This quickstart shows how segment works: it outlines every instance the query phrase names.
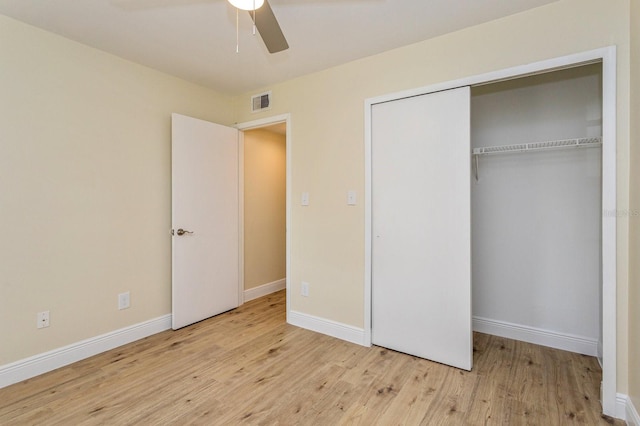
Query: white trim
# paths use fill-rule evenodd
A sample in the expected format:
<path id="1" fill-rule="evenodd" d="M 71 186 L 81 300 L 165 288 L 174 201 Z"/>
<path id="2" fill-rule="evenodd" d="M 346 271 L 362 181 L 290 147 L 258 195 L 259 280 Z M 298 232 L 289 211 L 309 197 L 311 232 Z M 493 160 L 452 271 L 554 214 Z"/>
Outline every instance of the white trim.
<path id="1" fill-rule="evenodd" d="M 554 331 L 485 318 L 479 317 L 473 317 L 473 330 L 479 332 L 540 345 L 573 352 L 593 356 L 597 356 L 597 350 L 598 340 L 570 334 L 559 333 Z"/>
<path id="2" fill-rule="evenodd" d="M 249 289 L 244 290 L 244 301 L 247 302 L 267 295 L 281 290 L 286 288 L 286 278 L 278 280 Z"/>
<path id="3" fill-rule="evenodd" d="M 626 421 L 627 425 L 632 426 L 640 426 L 640 416 L 630 397 L 626 395 L 622 394 L 617 394 L 617 417 Z"/>
<path id="4" fill-rule="evenodd" d="M 284 122 L 288 124 L 291 117 L 291 113 L 286 113 L 284 114 L 277 115 L 270 117 L 268 117 L 241 123 L 237 123 L 234 127 L 241 131 L 256 129 Z M 287 128 L 287 133 L 291 129 Z"/>
<path id="5" fill-rule="evenodd" d="M 286 276 L 290 278 L 291 274 L 291 213 L 292 173 L 292 135 L 291 114 L 287 113 L 242 123 L 237 123 L 235 127 L 240 131 L 255 129 L 284 122 L 286 123 L 286 218 Z M 288 279 L 286 282 L 286 312 L 287 318 L 289 318 L 290 308 L 290 284 Z M 244 233 L 244 221 L 242 218 L 240 225 L 242 228 L 242 233 Z M 242 263 L 244 263 L 244 253 L 241 253 L 242 257 Z M 245 170 L 242 170 L 243 175 Z"/>
<path id="6" fill-rule="evenodd" d="M 244 290 L 244 217 L 244 136 L 244 132 L 239 130 L 238 131 L 238 206 L 238 306 L 241 306 L 246 300 Z"/>
<path id="7" fill-rule="evenodd" d="M 0 367 L 0 388 L 25 380 L 118 347 L 144 338 L 163 331 L 171 329 L 171 313 L 163 316 L 78 342 L 21 360 Z"/>
<path id="8" fill-rule="evenodd" d="M 364 340 L 364 329 L 326 319 L 310 315 L 295 311 L 290 311 L 287 320 L 289 324 L 306 329 L 324 334 L 336 338 L 360 345 L 365 345 Z"/>
<path id="9" fill-rule="evenodd" d="M 364 327 L 364 345 L 370 347 L 372 344 L 372 272 L 372 145 L 372 118 L 371 116 L 373 101 L 367 99 L 365 102 L 364 132 L 365 142 L 364 152 L 365 170 L 365 183 L 364 206 L 365 211 L 364 230 L 364 244 L 365 248 L 364 265 L 364 317 L 363 321 Z"/>
<path id="10" fill-rule="evenodd" d="M 454 80 L 434 84 L 426 86 L 374 97 L 365 100 L 365 104 L 370 106 L 379 103 L 387 102 L 410 97 L 466 86 L 474 86 L 488 84 L 500 81 L 515 79 L 537 74 L 579 66 L 585 64 L 598 62 L 604 60 L 612 51 L 615 57 L 615 46 L 608 47 L 541 61 L 518 66 Z"/>
<path id="11" fill-rule="evenodd" d="M 611 46 L 589 51 L 528 64 L 428 86 L 366 99 L 364 103 L 365 145 L 364 149 L 365 169 L 365 217 L 364 326 L 365 345 L 371 345 L 371 235 L 372 230 L 371 209 L 371 109 L 374 104 L 465 86 L 479 85 L 502 80 L 511 79 L 601 61 L 603 70 L 603 136 L 602 159 L 602 210 L 615 211 L 617 203 L 616 188 L 616 46 Z M 616 412 L 617 338 L 616 315 L 617 310 L 616 291 L 617 284 L 616 269 L 616 217 L 602 214 L 602 302 L 603 322 L 602 326 L 603 342 L 603 414 L 614 416 Z"/>
<path id="12" fill-rule="evenodd" d="M 615 415 L 615 398 L 617 390 L 617 259 L 617 219 L 603 214 L 602 219 L 602 338 L 603 388 L 602 402 L 604 415 Z M 617 146 L 616 128 L 617 124 L 616 107 L 616 46 L 602 49 L 602 59 L 603 79 L 602 83 L 603 105 L 602 184 L 602 205 L 603 211 L 615 211 L 617 204 L 617 174 L 616 170 Z"/>

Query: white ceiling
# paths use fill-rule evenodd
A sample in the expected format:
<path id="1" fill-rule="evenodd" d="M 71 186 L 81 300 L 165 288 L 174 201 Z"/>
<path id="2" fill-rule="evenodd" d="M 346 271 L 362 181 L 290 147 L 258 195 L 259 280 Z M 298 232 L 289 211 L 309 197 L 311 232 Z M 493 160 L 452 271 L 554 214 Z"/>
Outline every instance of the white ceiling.
<path id="1" fill-rule="evenodd" d="M 224 93 L 233 94 L 249 91 L 340 64 L 543 5 L 557 0 L 268 0 L 291 47 L 284 52 L 269 54 L 258 36 L 251 36 L 252 20 L 246 11 L 239 14 L 240 52 L 236 54 L 236 10 L 225 0 L 0 0 L 0 13 L 133 61 L 208 87 Z"/>

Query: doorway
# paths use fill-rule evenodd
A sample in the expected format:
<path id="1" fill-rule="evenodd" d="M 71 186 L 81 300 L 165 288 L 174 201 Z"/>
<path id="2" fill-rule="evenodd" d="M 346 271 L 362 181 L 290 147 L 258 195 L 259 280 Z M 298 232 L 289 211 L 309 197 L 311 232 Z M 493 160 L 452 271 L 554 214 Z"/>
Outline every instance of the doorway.
<path id="1" fill-rule="evenodd" d="M 244 302 L 284 289 L 286 282 L 286 123 L 280 123 L 256 129 L 246 130 L 244 134 L 243 154 L 244 158 L 244 264 L 243 268 L 244 284 Z"/>
<path id="2" fill-rule="evenodd" d="M 240 260 L 240 301 L 245 302 L 285 289 L 288 296 L 288 282 L 290 258 L 288 226 L 290 215 L 290 131 L 289 114 L 239 124 L 235 127 L 240 131 L 240 201 Z M 286 296 L 288 313 L 290 298 Z"/>

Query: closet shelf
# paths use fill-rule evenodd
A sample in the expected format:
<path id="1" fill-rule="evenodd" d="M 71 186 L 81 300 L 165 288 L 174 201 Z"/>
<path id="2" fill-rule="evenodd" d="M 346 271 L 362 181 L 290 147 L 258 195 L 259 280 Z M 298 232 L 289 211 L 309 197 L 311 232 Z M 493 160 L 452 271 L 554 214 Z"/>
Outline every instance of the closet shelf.
<path id="1" fill-rule="evenodd" d="M 473 148 L 472 152 L 474 160 L 475 172 L 475 180 L 479 181 L 479 166 L 478 159 L 481 155 L 502 154 L 539 151 L 557 149 L 580 148 L 584 148 L 601 146 L 602 142 L 602 137 L 594 137 L 590 138 L 582 138 L 558 140 L 509 145 Z"/>
<path id="2" fill-rule="evenodd" d="M 472 154 L 476 156 L 482 155 L 497 154 L 515 153 L 519 152 L 536 151 L 555 149 L 577 148 L 584 147 L 591 147 L 600 146 L 602 143 L 602 137 L 594 137 L 592 138 L 582 138 L 559 140 L 529 143 L 501 146 L 482 147 L 473 149 Z"/>

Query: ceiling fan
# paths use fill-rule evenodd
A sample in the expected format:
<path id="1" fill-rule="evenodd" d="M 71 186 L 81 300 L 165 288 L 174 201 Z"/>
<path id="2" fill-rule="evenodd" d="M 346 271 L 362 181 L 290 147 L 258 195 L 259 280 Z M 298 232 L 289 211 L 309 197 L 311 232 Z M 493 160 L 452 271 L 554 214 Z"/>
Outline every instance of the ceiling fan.
<path id="1" fill-rule="evenodd" d="M 268 0 L 228 0 L 232 5 L 238 9 L 249 11 L 254 23 L 256 29 L 258 30 L 269 53 L 276 53 L 288 49 L 289 45 L 272 10 Z"/>

